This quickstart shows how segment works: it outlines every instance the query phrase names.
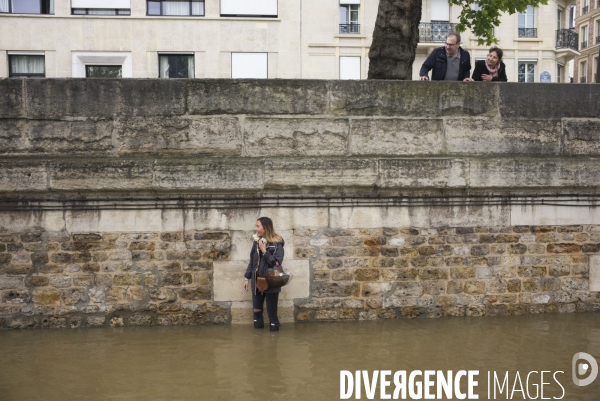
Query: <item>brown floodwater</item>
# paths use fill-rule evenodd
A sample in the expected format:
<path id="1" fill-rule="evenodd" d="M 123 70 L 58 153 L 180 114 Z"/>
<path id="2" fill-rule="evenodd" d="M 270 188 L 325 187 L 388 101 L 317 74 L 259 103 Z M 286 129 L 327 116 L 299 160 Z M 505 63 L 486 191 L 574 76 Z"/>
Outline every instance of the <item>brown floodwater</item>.
<path id="1" fill-rule="evenodd" d="M 544 376 L 544 397 L 552 399 L 600 401 L 600 377 L 585 388 L 573 385 L 571 366 L 573 354 L 584 351 L 600 361 L 600 313 L 541 315 L 508 317 L 424 319 L 369 322 L 284 324 L 280 332 L 274 333 L 247 326 L 142 327 L 79 329 L 0 331 L 0 401 L 27 400 L 120 400 L 286 400 L 340 400 L 340 371 L 366 370 L 370 378 L 375 370 L 405 371 L 426 370 L 479 370 L 474 393 L 487 400 L 488 372 L 496 372 L 502 381 L 507 371 L 509 388 L 517 384 L 512 400 L 532 399 L 541 382 L 541 375 L 532 373 L 527 387 L 526 376 L 531 371 L 551 371 Z M 461 380 L 461 391 L 466 392 L 467 378 Z M 498 394 L 496 399 L 507 400 L 507 387 L 502 395 Z M 517 371 L 522 380 L 523 394 L 517 383 Z M 360 399 L 368 399 L 363 385 Z M 391 395 L 394 389 L 393 378 L 392 383 L 386 392 Z M 381 399 L 378 387 L 374 399 Z"/>

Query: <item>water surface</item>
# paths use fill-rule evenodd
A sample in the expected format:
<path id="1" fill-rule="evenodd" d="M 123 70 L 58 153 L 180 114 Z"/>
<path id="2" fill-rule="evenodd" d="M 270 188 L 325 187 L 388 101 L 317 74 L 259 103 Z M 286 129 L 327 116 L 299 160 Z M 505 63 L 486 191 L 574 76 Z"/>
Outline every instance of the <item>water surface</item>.
<path id="1" fill-rule="evenodd" d="M 600 313 L 541 315 L 510 317 L 424 319 L 369 322 L 284 324 L 278 333 L 254 329 L 250 326 L 142 327 L 119 328 L 0 331 L 0 400 L 61 400 L 169 400 L 340 400 L 340 370 L 392 370 L 480 370 L 478 392 L 480 399 L 487 399 L 487 371 L 509 372 L 511 388 L 517 371 L 524 378 L 529 371 L 565 371 L 557 376 L 566 393 L 564 400 L 600 401 L 600 377 L 588 387 L 576 387 L 571 380 L 571 359 L 576 352 L 587 352 L 600 361 Z M 544 397 L 561 397 L 562 391 L 549 374 Z M 518 391 L 512 399 L 524 399 Z M 363 390 L 361 399 L 367 399 Z"/>

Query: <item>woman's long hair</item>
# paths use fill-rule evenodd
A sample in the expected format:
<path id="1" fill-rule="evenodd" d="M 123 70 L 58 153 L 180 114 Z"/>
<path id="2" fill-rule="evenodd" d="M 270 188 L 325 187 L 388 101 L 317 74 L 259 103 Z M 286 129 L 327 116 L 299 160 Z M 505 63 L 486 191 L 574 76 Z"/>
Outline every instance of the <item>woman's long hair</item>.
<path id="1" fill-rule="evenodd" d="M 272 220 L 270 218 L 266 217 L 261 217 L 257 220 L 260 221 L 265 231 L 265 237 L 269 243 L 283 242 L 282 241 L 282 237 L 275 232 Z"/>

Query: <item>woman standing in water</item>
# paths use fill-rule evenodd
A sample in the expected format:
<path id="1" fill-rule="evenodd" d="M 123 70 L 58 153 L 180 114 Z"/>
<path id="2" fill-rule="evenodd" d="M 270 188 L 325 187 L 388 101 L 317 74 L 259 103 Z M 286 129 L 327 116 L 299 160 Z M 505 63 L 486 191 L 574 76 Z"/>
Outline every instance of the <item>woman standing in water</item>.
<path id="1" fill-rule="evenodd" d="M 252 294 L 254 317 L 254 328 L 264 328 L 263 308 L 266 299 L 267 314 L 269 318 L 271 331 L 278 331 L 280 326 L 277 314 L 278 298 L 281 288 L 268 288 L 262 292 L 256 285 L 259 277 L 266 278 L 267 269 L 282 265 L 284 254 L 284 241 L 281 236 L 275 232 L 272 220 L 267 217 L 260 217 L 255 224 L 255 234 L 253 237 L 253 244 L 250 253 L 250 260 L 245 273 L 245 280 L 243 286 L 244 290 L 248 292 L 249 284 L 249 280 Z"/>

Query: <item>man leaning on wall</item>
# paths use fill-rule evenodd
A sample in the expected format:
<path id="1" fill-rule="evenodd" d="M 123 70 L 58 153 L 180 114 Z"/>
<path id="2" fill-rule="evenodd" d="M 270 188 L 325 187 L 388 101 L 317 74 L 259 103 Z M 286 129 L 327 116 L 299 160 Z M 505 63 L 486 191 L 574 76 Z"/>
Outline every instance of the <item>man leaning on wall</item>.
<path id="1" fill-rule="evenodd" d="M 471 68 L 469 52 L 460 47 L 461 39 L 458 33 L 452 32 L 447 35 L 446 39 L 445 46 L 437 48 L 430 54 L 421 67 L 419 74 L 419 80 L 429 80 L 429 71 L 433 69 L 431 80 L 463 81 L 465 78 L 469 78 Z"/>

